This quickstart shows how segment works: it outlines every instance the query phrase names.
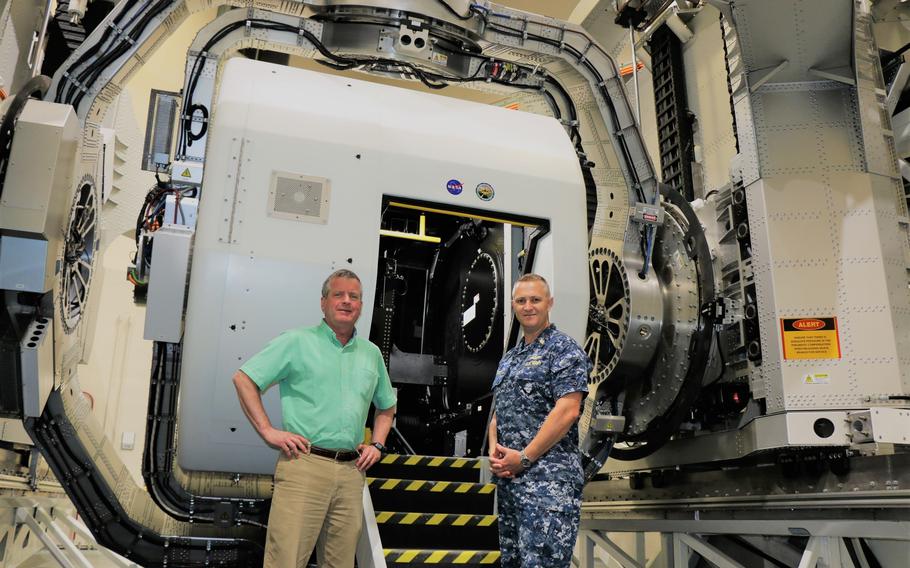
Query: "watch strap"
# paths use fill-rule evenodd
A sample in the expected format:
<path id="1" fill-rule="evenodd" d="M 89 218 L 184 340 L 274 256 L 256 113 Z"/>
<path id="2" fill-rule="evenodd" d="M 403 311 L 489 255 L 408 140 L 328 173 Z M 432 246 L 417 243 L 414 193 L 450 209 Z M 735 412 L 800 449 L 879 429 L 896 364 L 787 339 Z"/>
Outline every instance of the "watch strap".
<path id="1" fill-rule="evenodd" d="M 520 462 L 523 468 L 527 469 L 531 466 L 532 462 L 523 449 L 520 453 Z"/>

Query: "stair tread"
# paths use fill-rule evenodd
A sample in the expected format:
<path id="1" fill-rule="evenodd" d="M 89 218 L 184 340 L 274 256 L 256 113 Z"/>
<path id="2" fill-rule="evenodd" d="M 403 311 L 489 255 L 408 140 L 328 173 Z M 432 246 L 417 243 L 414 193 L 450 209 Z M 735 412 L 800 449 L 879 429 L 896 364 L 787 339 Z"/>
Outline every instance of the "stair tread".
<path id="1" fill-rule="evenodd" d="M 481 468 L 481 458 L 475 458 L 444 456 L 410 455 L 398 454 L 386 454 L 379 461 L 380 464 L 390 464 L 414 466 L 447 467 L 462 468 Z"/>
<path id="2" fill-rule="evenodd" d="M 447 513 L 405 512 L 375 511 L 377 524 L 423 525 L 434 526 L 452 526 L 456 527 L 465 526 L 495 526 L 498 516 L 494 514 L 469 514 Z"/>
<path id="3" fill-rule="evenodd" d="M 447 549 L 383 549 L 386 560 L 393 564 L 409 563 L 418 564 L 428 563 L 433 564 L 471 564 L 488 565 L 499 564 L 500 550 L 469 550 Z"/>
<path id="4" fill-rule="evenodd" d="M 418 480 L 387 478 L 372 478 L 367 478 L 367 483 L 371 490 L 427 491 L 433 493 L 468 493 L 491 494 L 495 489 L 495 484 L 491 483 L 468 482 L 464 481 L 450 481 Z"/>
<path id="5" fill-rule="evenodd" d="M 486 459 L 476 458 L 441 456 L 386 454 L 369 470 L 374 477 L 393 478 L 423 479 L 453 481 L 478 481 L 486 467 Z"/>

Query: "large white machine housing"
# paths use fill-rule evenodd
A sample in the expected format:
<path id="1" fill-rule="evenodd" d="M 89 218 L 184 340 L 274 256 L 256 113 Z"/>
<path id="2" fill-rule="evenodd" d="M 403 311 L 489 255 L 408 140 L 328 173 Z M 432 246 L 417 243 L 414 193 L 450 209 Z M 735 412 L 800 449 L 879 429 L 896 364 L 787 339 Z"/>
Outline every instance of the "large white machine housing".
<path id="1" fill-rule="evenodd" d="M 283 330 L 320 322 L 319 296 L 323 279 L 336 268 L 351 268 L 361 277 L 366 300 L 357 332 L 369 334 L 377 273 L 382 199 L 386 196 L 430 202 L 441 208 L 487 211 L 494 217 L 524 216 L 548 221 L 551 229 L 539 244 L 533 269 L 549 277 L 557 299 L 551 320 L 580 342 L 584 339 L 588 298 L 587 237 L 585 191 L 576 153 L 562 126 L 555 119 L 388 86 L 237 58 L 226 63 L 214 107 L 191 266 L 181 377 L 178 459 L 182 469 L 271 474 L 277 454 L 258 438 L 240 409 L 231 378 L 242 363 Z M 281 424 L 277 388 L 263 397 L 272 422 Z M 475 188 L 482 183 L 493 187 L 492 199 L 482 200 Z M 449 191 L 450 179 L 462 183 L 462 192 Z"/>

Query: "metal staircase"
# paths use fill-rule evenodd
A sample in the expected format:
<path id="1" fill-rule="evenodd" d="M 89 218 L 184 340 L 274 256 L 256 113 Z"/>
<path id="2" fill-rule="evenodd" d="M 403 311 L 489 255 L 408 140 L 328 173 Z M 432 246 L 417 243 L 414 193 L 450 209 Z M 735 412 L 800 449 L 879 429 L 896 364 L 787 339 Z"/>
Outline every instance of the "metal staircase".
<path id="1" fill-rule="evenodd" d="M 495 487 L 488 479 L 486 460 L 462 458 L 401 455 L 389 454 L 370 469 L 368 482 L 386 563 L 389 568 L 430 565 L 443 568 L 475 565 L 499 567 L 499 551 L 497 517 L 495 511 Z"/>

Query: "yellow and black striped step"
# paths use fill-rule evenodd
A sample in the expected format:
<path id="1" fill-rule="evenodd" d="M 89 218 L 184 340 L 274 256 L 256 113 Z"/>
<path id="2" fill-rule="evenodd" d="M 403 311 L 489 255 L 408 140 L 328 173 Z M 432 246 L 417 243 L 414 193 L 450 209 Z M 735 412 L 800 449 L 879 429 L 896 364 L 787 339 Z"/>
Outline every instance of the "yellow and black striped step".
<path id="1" fill-rule="evenodd" d="M 499 545 L 497 515 L 400 512 L 376 511 L 376 519 L 382 542 L 384 547 L 396 549 L 400 548 L 405 549 L 416 544 L 425 548 L 444 548 L 451 547 L 453 543 L 466 544 L 472 548 L 497 549 Z"/>
<path id="2" fill-rule="evenodd" d="M 367 481 L 371 491 L 378 490 L 384 491 L 391 490 L 414 492 L 445 493 L 470 494 L 493 494 L 496 486 L 492 483 L 481 483 L 401 479 L 369 478 Z"/>
<path id="3" fill-rule="evenodd" d="M 386 511 L 406 511 L 428 513 L 493 514 L 495 484 L 449 481 L 441 481 L 402 479 L 368 478 L 367 481 L 375 510 Z"/>
<path id="4" fill-rule="evenodd" d="M 473 458 L 387 454 L 376 464 L 370 470 L 370 475 L 377 477 L 473 482 L 479 481 L 481 468 L 484 467 L 485 461 Z"/>
<path id="5" fill-rule="evenodd" d="M 494 525 L 497 521 L 497 515 L 457 514 L 436 513 L 396 512 L 376 511 L 376 522 L 381 525 L 416 525 L 439 526 L 469 527 L 474 526 L 485 527 Z"/>
<path id="6" fill-rule="evenodd" d="M 423 565 L 430 565 L 445 568 L 472 565 L 495 567 L 499 566 L 500 551 L 496 550 L 452 550 L 430 549 L 383 549 L 387 565 L 391 567 L 397 567 Z"/>

